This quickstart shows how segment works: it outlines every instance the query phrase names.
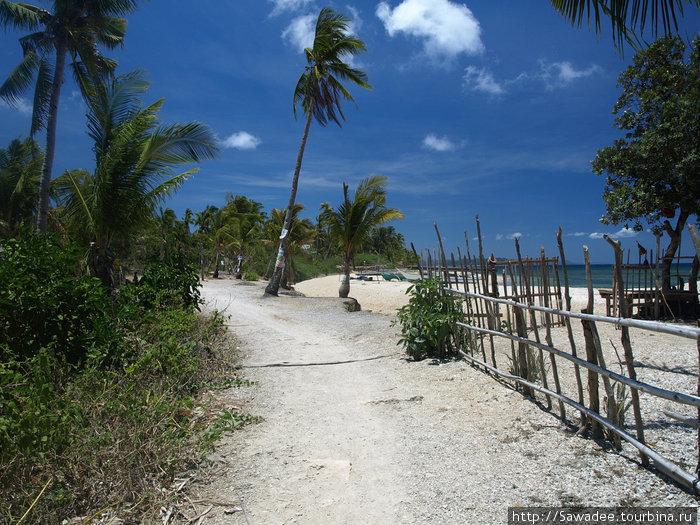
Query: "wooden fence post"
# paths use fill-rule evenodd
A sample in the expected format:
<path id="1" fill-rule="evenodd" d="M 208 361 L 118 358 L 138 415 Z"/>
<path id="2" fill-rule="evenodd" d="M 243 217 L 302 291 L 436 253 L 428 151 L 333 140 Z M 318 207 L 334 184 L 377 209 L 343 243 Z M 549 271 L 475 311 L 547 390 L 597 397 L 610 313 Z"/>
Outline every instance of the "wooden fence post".
<path id="1" fill-rule="evenodd" d="M 618 295 L 620 306 L 620 312 L 622 317 L 626 317 L 627 310 L 626 299 L 623 291 L 624 287 L 622 280 L 622 251 L 620 245 L 620 241 L 613 241 L 609 236 L 604 234 L 604 239 L 613 247 L 615 255 L 615 273 L 620 284 L 618 287 Z M 630 379 L 636 380 L 636 371 L 634 367 L 634 359 L 629 334 L 629 328 L 626 326 L 621 326 L 622 341 L 627 369 Z M 637 434 L 637 438 L 641 443 L 645 443 L 644 434 L 644 429 L 639 400 L 639 394 L 636 389 L 631 388 L 631 394 Z M 642 452 L 640 452 L 641 461 L 643 466 L 648 466 L 649 462 L 648 456 Z"/>

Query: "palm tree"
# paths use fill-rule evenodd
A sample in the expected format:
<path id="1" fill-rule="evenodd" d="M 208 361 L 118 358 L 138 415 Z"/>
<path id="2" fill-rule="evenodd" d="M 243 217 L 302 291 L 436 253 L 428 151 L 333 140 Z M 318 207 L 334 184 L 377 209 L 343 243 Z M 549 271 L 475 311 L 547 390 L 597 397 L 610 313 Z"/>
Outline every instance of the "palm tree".
<path id="1" fill-rule="evenodd" d="M 155 206 L 179 187 L 199 169 L 194 168 L 175 175 L 172 168 L 214 158 L 217 150 L 215 135 L 208 127 L 200 123 L 178 124 L 166 126 L 160 124 L 157 115 L 163 103 L 162 99 L 144 108 L 139 97 L 148 89 L 149 84 L 143 80 L 141 72 L 137 71 L 116 78 L 104 87 L 98 88 L 88 112 L 89 135 L 93 141 L 96 158 L 94 175 L 83 171 L 65 172 L 54 181 L 58 202 L 65 206 L 64 213 L 68 220 L 80 220 L 86 227 L 92 241 L 93 269 L 106 285 L 112 286 L 111 275 L 112 254 L 110 248 L 115 240 L 124 239 L 139 228 L 153 216 Z"/>
<path id="2" fill-rule="evenodd" d="M 224 254 L 238 245 L 238 218 L 233 215 L 230 210 L 225 207 L 217 210 L 212 217 L 211 227 L 208 232 L 208 238 L 214 249 L 215 269 L 214 267 L 213 278 L 218 279 L 221 261 Z"/>
<path id="3" fill-rule="evenodd" d="M 365 72 L 351 67 L 344 61 L 346 56 L 351 57 L 365 50 L 365 45 L 360 39 L 347 34 L 349 19 L 329 8 L 323 8 L 319 14 L 316 25 L 313 47 L 304 49 L 308 64 L 298 81 L 294 91 L 293 102 L 294 115 L 297 116 L 297 104 L 300 103 L 306 116 L 306 122 L 297 158 L 289 201 L 281 234 L 277 259 L 273 275 L 265 290 L 266 294 L 277 295 L 288 242 L 286 234 L 290 228 L 297 190 L 300 170 L 311 123 L 314 119 L 322 126 L 326 126 L 329 120 L 341 126 L 340 118 L 345 119 L 341 106 L 342 99 L 355 102 L 348 90 L 341 84 L 340 80 L 349 80 L 362 88 L 371 89 Z"/>
<path id="4" fill-rule="evenodd" d="M 348 297 L 350 286 L 350 267 L 353 262 L 355 253 L 368 240 L 373 229 L 378 226 L 390 220 L 404 218 L 403 214 L 397 209 L 386 207 L 386 177 L 380 176 L 372 176 L 362 180 L 355 191 L 354 200 L 350 200 L 347 184 L 343 183 L 344 200 L 336 209 L 332 209 L 328 203 L 324 203 L 320 208 L 327 213 L 327 217 L 330 222 L 332 235 L 343 251 L 344 267 L 344 277 L 339 290 L 339 297 Z"/>
<path id="5" fill-rule="evenodd" d="M 288 240 L 287 248 L 283 262 L 284 272 L 280 282 L 284 284 L 285 282 L 292 283 L 296 282 L 296 268 L 294 262 L 294 258 L 300 247 L 313 241 L 315 232 L 312 222 L 307 218 L 303 219 L 299 218 L 299 214 L 305 209 L 304 204 L 296 203 L 292 212 L 292 220 L 287 234 Z M 278 239 L 284 226 L 287 214 L 285 210 L 273 209 L 270 214 L 270 219 L 267 224 L 267 236 L 273 240 L 267 242 L 274 243 L 274 238 Z"/>
<path id="6" fill-rule="evenodd" d="M 574 26 L 580 27 L 585 17 L 590 25 L 592 15 L 596 33 L 600 35 L 602 15 L 610 19 L 614 42 L 620 49 L 625 41 L 633 44 L 637 39 L 634 35 L 638 27 L 640 32 L 644 30 L 648 21 L 652 26 L 654 37 L 659 33 L 659 27 L 661 23 L 663 34 L 670 34 L 678 29 L 677 19 L 678 15 L 683 15 L 686 4 L 700 8 L 700 0 L 551 0 L 551 4 Z"/>
<path id="7" fill-rule="evenodd" d="M 37 196 L 43 156 L 39 150 L 37 143 L 31 137 L 24 140 L 17 139 L 13 140 L 6 149 L 0 148 L 0 237 L 8 237 L 14 234 L 20 224 L 31 219 L 35 211 L 37 203 Z"/>
<path id="8" fill-rule="evenodd" d="M 87 81 L 98 85 L 115 68 L 115 62 L 102 56 L 98 50 L 98 44 L 113 49 L 123 42 L 126 29 L 126 19 L 116 17 L 131 12 L 137 5 L 137 0 L 54 0 L 52 11 L 25 3 L 0 0 L 0 25 L 32 32 L 20 39 L 24 55 L 22 60 L 0 88 L 0 97 L 12 104 L 16 103 L 21 95 L 30 85 L 36 75 L 31 132 L 32 137 L 39 129 L 46 128 L 45 156 L 40 187 L 37 226 L 39 232 L 46 232 L 49 203 L 49 191 L 54 157 L 58 108 L 67 57 L 70 57 L 73 71 L 84 94 Z"/>

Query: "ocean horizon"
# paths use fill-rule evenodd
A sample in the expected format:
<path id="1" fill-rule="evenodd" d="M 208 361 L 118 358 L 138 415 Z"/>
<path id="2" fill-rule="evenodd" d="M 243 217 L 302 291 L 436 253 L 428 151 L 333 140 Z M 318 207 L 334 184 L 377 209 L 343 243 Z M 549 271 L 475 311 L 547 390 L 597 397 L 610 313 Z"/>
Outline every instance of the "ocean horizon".
<path id="1" fill-rule="evenodd" d="M 614 265 L 610 264 L 591 264 L 591 276 L 594 288 L 612 288 L 613 282 L 613 271 Z M 584 264 L 567 264 L 567 272 L 570 287 L 587 287 L 586 270 Z M 679 275 L 687 282 L 691 268 L 691 264 L 682 263 L 679 265 L 675 263 L 672 267 L 671 276 L 672 284 L 675 284 Z M 559 277 L 562 288 L 564 285 L 564 278 L 562 266 L 559 264 Z"/>

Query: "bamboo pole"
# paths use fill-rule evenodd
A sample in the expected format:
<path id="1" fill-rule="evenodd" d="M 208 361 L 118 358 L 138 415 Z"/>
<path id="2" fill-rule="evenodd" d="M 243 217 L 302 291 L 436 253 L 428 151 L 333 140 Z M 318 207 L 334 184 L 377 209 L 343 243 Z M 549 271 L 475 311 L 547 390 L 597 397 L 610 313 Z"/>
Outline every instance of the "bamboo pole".
<path id="1" fill-rule="evenodd" d="M 577 357 L 576 358 L 565 352 L 559 349 L 542 344 L 520 336 L 506 333 L 492 331 L 494 335 L 510 339 L 518 343 L 523 343 L 540 348 L 545 351 L 554 353 L 558 356 L 575 363 L 582 367 L 593 371 L 600 375 L 604 375 L 615 381 L 628 385 L 632 389 L 644 392 L 650 395 L 689 406 L 700 407 L 700 395 L 696 396 L 673 391 L 666 390 L 616 373 L 612 371 Z M 457 323 L 461 326 L 488 334 L 490 330 L 465 323 Z"/>
<path id="2" fill-rule="evenodd" d="M 636 371 L 634 367 L 634 359 L 629 336 L 629 329 L 625 326 L 621 326 L 622 336 L 622 341 L 627 369 L 629 377 L 636 380 Z M 632 403 L 636 426 L 637 438 L 641 443 L 645 443 L 644 436 L 644 429 L 639 400 L 639 396 L 637 390 L 631 390 Z M 604 234 L 604 238 L 613 248 L 615 255 L 615 272 L 621 282 L 622 279 L 621 263 L 622 257 L 622 252 L 619 241 L 614 241 L 608 236 Z M 620 308 L 622 312 L 627 312 L 625 296 L 620 286 L 619 297 Z M 648 456 L 641 452 L 640 458 L 643 465 L 647 466 L 649 462 Z"/>

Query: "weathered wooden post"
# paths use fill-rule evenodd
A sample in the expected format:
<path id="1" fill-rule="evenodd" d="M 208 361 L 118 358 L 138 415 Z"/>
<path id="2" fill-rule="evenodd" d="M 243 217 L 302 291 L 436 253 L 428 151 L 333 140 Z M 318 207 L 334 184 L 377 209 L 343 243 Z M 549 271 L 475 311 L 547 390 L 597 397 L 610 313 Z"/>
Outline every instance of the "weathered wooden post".
<path id="1" fill-rule="evenodd" d="M 620 246 L 620 241 L 613 241 L 609 236 L 604 234 L 604 239 L 613 247 L 615 255 L 615 272 L 620 284 L 618 288 L 618 295 L 622 317 L 626 317 L 627 309 L 625 294 L 623 293 L 624 285 L 622 282 L 622 250 Z M 629 328 L 626 326 L 621 326 L 622 341 L 627 369 L 630 379 L 637 380 L 636 371 L 634 367 L 634 359 L 629 334 Z M 637 389 L 631 388 L 631 394 L 637 434 L 637 438 L 641 443 L 645 443 L 643 423 L 639 401 L 639 395 Z M 644 466 L 648 466 L 649 462 L 648 456 L 642 452 L 640 452 L 641 461 Z"/>

